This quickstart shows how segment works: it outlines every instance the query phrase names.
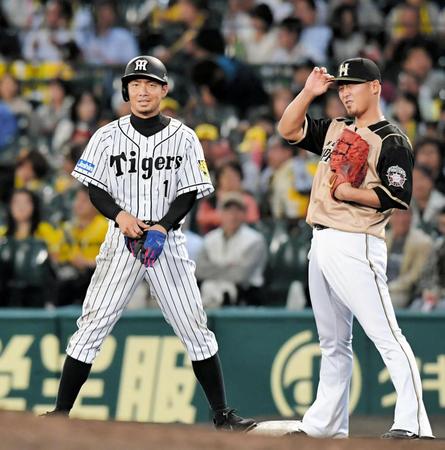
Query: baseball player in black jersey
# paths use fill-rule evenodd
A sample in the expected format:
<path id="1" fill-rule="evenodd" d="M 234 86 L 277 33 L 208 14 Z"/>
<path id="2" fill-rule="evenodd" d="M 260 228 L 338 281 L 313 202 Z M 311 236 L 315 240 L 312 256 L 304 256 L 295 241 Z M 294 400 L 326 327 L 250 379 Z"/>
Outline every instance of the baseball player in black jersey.
<path id="1" fill-rule="evenodd" d="M 78 329 L 69 342 L 59 387 L 55 410 L 47 414 L 63 414 L 68 415 L 82 386 L 87 379 L 93 362 L 104 340 L 119 319 L 138 284 L 144 279 L 148 282 L 165 318 L 187 349 L 194 372 L 204 391 L 214 414 L 215 428 L 247 431 L 256 425 L 254 419 L 243 419 L 227 406 L 222 372 L 218 355 L 218 347 L 214 334 L 209 330 L 194 272 L 195 265 L 188 257 L 180 225 L 196 200 L 213 192 L 201 145 L 194 131 L 177 120 L 159 114 L 160 102 L 168 93 L 168 81 L 166 69 L 160 60 L 150 56 L 138 56 L 128 63 L 122 81 L 122 94 L 125 101 L 130 101 L 131 114 L 104 126 L 95 133 L 71 174 L 88 187 L 93 204 L 110 221 L 107 235 L 97 258 L 97 266 L 84 301 L 82 314 L 77 323 Z"/>
<path id="2" fill-rule="evenodd" d="M 314 228 L 309 258 L 309 286 L 322 354 L 320 377 L 316 399 L 304 416 L 300 429 L 310 436 L 347 437 L 349 430 L 348 413 L 349 391 L 353 360 L 352 341 L 352 325 L 354 316 L 377 347 L 389 372 L 397 393 L 394 422 L 390 430 L 381 437 L 393 439 L 433 438 L 432 432 L 422 398 L 421 380 L 412 350 L 399 328 L 389 294 L 386 279 L 387 252 L 384 237 L 385 226 L 394 208 L 407 209 L 411 198 L 413 155 L 410 142 L 399 128 L 385 119 L 380 108 L 381 77 L 379 69 L 371 60 L 360 58 L 345 60 L 339 67 L 337 77 L 330 75 L 324 67 L 315 67 L 309 76 L 303 89 L 285 110 L 278 127 L 282 136 L 300 147 L 321 155 L 313 184 L 306 221 Z M 332 84 L 337 86 L 339 96 L 351 119 L 313 119 L 307 115 L 307 109 L 316 96 L 323 95 Z"/>

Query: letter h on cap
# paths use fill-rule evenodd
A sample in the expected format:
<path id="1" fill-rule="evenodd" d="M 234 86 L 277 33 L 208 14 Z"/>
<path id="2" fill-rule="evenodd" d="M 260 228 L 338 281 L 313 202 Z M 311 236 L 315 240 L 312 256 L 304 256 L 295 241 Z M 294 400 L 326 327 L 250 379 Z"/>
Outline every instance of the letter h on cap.
<path id="1" fill-rule="evenodd" d="M 346 64 L 342 64 L 339 69 L 339 77 L 348 76 L 349 67 L 349 63 L 344 63 Z"/>

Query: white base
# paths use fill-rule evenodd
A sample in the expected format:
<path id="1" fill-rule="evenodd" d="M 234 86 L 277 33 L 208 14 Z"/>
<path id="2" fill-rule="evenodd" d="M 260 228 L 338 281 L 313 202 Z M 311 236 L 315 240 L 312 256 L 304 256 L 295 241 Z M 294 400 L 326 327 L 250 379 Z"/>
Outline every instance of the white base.
<path id="1" fill-rule="evenodd" d="M 259 422 L 255 428 L 248 432 L 250 434 L 264 435 L 273 436 L 283 436 L 287 434 L 292 432 L 296 432 L 300 431 L 301 421 L 293 420 L 277 420 L 275 421 L 269 421 Z"/>

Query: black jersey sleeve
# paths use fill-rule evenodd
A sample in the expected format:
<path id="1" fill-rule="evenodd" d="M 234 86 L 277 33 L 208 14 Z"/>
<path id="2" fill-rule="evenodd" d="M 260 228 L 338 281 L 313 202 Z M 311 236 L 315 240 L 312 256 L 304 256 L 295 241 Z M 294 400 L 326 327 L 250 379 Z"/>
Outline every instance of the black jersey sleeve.
<path id="1" fill-rule="evenodd" d="M 295 145 L 316 154 L 321 155 L 322 153 L 324 141 L 329 127 L 332 121 L 331 119 L 313 119 L 307 114 L 303 126 L 304 137 L 299 141 L 289 141 L 290 144 Z"/>
<path id="2" fill-rule="evenodd" d="M 413 153 L 410 145 L 405 137 L 400 135 L 393 135 L 385 139 L 382 143 L 381 151 L 377 165 L 377 172 L 381 180 L 381 185 L 374 188 L 376 193 L 379 198 L 381 206 L 378 210 L 383 211 L 393 208 L 402 209 L 408 209 L 411 198 L 412 190 L 412 173 L 414 161 Z"/>

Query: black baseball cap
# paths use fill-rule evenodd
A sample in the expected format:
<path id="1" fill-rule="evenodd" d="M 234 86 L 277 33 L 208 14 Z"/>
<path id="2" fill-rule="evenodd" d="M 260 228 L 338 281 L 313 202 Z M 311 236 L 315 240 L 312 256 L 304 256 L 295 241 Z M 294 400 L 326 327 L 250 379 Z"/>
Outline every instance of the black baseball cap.
<path id="1" fill-rule="evenodd" d="M 372 60 L 365 58 L 352 58 L 344 61 L 339 65 L 336 77 L 333 79 L 338 83 L 346 82 L 349 83 L 363 83 L 369 81 L 377 80 L 381 83 L 381 76 L 379 68 Z"/>

